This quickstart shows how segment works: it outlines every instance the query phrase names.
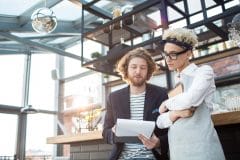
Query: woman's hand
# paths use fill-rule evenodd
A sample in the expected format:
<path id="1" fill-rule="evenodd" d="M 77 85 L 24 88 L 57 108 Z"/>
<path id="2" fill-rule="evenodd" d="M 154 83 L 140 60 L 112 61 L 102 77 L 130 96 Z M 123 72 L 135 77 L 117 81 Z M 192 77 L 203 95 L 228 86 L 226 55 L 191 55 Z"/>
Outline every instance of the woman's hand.
<path id="1" fill-rule="evenodd" d="M 192 108 L 183 110 L 177 110 L 171 111 L 170 110 L 169 117 L 172 122 L 175 122 L 177 119 L 182 118 L 186 118 L 190 117 L 195 113 L 193 112 L 197 109 L 193 107 Z"/>
<path id="2" fill-rule="evenodd" d="M 150 139 L 141 134 L 137 137 L 142 141 L 142 142 L 147 149 L 151 149 L 156 148 L 160 146 L 160 141 L 158 137 L 154 134 L 150 137 Z"/>
<path id="3" fill-rule="evenodd" d="M 160 114 L 161 114 L 167 111 L 168 110 L 164 102 L 160 105 L 159 110 Z"/>

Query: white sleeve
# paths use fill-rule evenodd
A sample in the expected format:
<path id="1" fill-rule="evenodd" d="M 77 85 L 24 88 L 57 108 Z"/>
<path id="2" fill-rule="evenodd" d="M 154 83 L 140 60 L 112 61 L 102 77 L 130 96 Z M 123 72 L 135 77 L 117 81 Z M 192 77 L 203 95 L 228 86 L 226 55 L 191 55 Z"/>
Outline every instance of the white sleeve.
<path id="1" fill-rule="evenodd" d="M 164 112 L 166 113 L 162 113 L 162 114 L 158 116 L 156 123 L 158 127 L 158 128 L 163 129 L 164 128 L 168 128 L 174 123 L 170 120 L 169 113 L 171 112 Z"/>
<path id="2" fill-rule="evenodd" d="M 176 96 L 172 97 L 166 101 L 165 102 L 166 107 L 170 110 L 180 110 L 187 109 L 194 106 L 195 107 L 199 106 L 204 100 L 208 94 L 209 91 L 214 89 L 215 90 L 214 78 L 214 74 L 212 68 L 208 66 L 202 66 L 196 71 L 195 76 L 193 79 L 193 81 L 190 87 L 187 91 Z"/>

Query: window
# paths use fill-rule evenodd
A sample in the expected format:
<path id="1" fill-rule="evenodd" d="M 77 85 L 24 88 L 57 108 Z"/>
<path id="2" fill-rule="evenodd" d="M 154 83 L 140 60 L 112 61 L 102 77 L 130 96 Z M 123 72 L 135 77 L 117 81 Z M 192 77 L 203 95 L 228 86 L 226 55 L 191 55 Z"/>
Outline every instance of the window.
<path id="1" fill-rule="evenodd" d="M 43 114 L 37 113 L 39 114 L 29 114 L 27 118 L 28 118 L 27 125 L 26 145 L 26 156 L 27 158 L 39 156 L 39 157 L 46 156 L 54 155 L 53 150 L 53 145 L 51 144 L 46 144 L 46 141 L 47 137 L 50 137 L 55 135 L 54 132 L 56 120 L 55 121 L 56 116 L 54 115 Z"/>
<path id="2" fill-rule="evenodd" d="M 56 55 L 54 54 L 34 54 L 32 56 L 30 84 L 29 99 L 29 104 L 33 106 L 34 108 L 48 110 L 55 110 L 55 82 L 51 77 L 51 72 L 54 68 L 55 70 L 56 60 Z"/>
<path id="3" fill-rule="evenodd" d="M 22 104 L 22 95 L 24 71 L 24 60 L 25 56 L 23 55 L 1 55 L 0 58 L 0 76 L 1 74 L 0 82 L 0 86 L 1 90 L 0 95 L 0 104 L 4 104 L 17 106 L 21 106 Z"/>
<path id="4" fill-rule="evenodd" d="M 9 156 L 13 157 L 15 153 L 16 144 L 17 129 L 18 117 L 17 115 L 5 114 L 0 113 L 0 130 L 1 128 L 0 137 L 0 156 Z"/>

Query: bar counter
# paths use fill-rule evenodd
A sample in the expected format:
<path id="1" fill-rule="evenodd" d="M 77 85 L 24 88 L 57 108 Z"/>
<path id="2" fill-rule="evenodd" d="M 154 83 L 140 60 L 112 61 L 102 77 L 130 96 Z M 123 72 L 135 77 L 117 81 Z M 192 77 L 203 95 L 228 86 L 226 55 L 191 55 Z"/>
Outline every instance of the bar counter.
<path id="1" fill-rule="evenodd" d="M 71 135 L 60 135 L 53 137 L 47 138 L 47 144 L 57 144 L 61 146 L 61 144 L 70 144 L 70 160 L 107 160 L 113 146 L 105 143 L 102 137 L 101 131 L 93 131 L 93 132 Z M 226 160 L 240 160 L 240 149 L 239 151 L 240 145 L 240 111 L 233 112 L 229 112 L 216 114 L 212 115 L 212 118 L 217 132 L 219 136 L 220 141 L 221 141 L 226 158 Z"/>
<path id="2" fill-rule="evenodd" d="M 59 136 L 51 137 L 47 138 L 47 143 L 50 144 L 65 144 L 70 143 L 87 141 L 96 140 L 101 140 L 102 138 L 101 131 L 94 131 L 92 132 L 79 134 L 69 135 L 57 135 Z M 229 112 L 216 114 L 212 115 L 212 118 L 215 126 L 229 125 L 234 124 L 240 124 L 240 111 L 237 111 L 233 112 Z"/>

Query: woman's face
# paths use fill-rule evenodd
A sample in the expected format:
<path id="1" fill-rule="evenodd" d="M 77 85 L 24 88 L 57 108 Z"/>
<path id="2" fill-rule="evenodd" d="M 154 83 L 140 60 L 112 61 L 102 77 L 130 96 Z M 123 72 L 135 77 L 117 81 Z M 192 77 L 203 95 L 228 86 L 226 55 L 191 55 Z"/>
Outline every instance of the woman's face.
<path id="1" fill-rule="evenodd" d="M 182 71 L 189 63 L 189 57 L 191 56 L 192 52 L 192 51 L 187 49 L 183 49 L 183 48 L 175 44 L 171 43 L 166 43 L 164 47 L 164 51 L 163 56 L 165 57 L 167 65 L 168 65 L 169 70 L 174 71 L 172 70 Z"/>

